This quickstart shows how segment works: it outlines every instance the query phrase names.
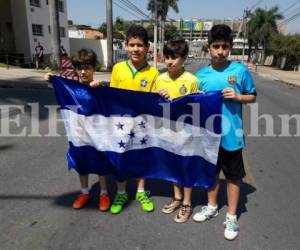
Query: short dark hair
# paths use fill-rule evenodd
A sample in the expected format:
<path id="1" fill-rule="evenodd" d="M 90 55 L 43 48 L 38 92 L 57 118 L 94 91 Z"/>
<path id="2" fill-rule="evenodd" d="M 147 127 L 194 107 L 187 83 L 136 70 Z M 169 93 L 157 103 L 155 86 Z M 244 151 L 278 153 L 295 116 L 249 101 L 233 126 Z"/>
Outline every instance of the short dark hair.
<path id="1" fill-rule="evenodd" d="M 84 66 L 90 66 L 94 68 L 96 67 L 97 61 L 97 56 L 95 52 L 93 50 L 89 49 L 84 49 L 84 48 L 78 51 L 76 56 L 72 57 L 72 63 L 75 68 L 78 68 Z"/>
<path id="2" fill-rule="evenodd" d="M 177 56 L 184 57 L 188 55 L 189 49 L 188 43 L 182 38 L 180 37 L 176 37 L 171 39 L 166 43 L 166 44 L 163 49 L 163 52 L 164 56 L 172 56 L 170 57 Z"/>
<path id="3" fill-rule="evenodd" d="M 145 45 L 148 46 L 149 44 L 149 39 L 148 34 L 145 28 L 139 25 L 131 25 L 128 29 L 126 33 L 126 44 L 128 44 L 129 40 L 132 38 L 138 38 L 142 39 Z"/>
<path id="4" fill-rule="evenodd" d="M 219 25 L 214 25 L 211 29 L 208 34 L 208 43 L 209 45 L 216 41 L 221 40 L 228 42 L 229 42 L 231 46 L 233 43 L 233 33 L 230 27 L 224 24 L 217 24 Z"/>

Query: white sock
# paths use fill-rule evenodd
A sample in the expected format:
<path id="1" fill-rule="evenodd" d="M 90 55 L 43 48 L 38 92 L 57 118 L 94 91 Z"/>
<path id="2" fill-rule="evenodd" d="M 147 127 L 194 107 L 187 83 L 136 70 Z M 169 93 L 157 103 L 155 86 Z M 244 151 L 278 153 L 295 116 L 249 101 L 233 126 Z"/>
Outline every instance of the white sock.
<path id="1" fill-rule="evenodd" d="M 137 192 L 142 193 L 140 192 L 145 192 L 145 189 L 143 188 L 139 188 L 138 187 Z"/>
<path id="2" fill-rule="evenodd" d="M 237 219 L 237 216 L 236 215 L 232 215 L 228 213 L 226 213 L 226 217 L 230 219 Z"/>
<path id="3" fill-rule="evenodd" d="M 81 191 L 82 194 L 89 194 L 89 188 L 82 188 Z"/>
<path id="4" fill-rule="evenodd" d="M 121 190 L 121 191 L 116 192 L 119 194 L 125 194 L 126 193 L 125 190 Z"/>
<path id="5" fill-rule="evenodd" d="M 107 189 L 101 189 L 100 195 L 107 195 L 108 194 Z"/>
<path id="6" fill-rule="evenodd" d="M 208 203 L 207 207 L 211 210 L 217 210 L 218 206 L 216 205 L 217 206 L 213 206 Z"/>

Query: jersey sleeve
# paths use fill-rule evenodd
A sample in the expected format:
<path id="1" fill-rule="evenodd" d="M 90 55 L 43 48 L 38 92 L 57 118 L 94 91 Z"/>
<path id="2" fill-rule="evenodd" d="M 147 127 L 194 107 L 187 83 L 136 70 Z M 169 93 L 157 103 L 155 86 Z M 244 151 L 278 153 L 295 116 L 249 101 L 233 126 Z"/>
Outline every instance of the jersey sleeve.
<path id="1" fill-rule="evenodd" d="M 117 78 L 117 74 L 118 68 L 117 70 L 118 66 L 116 64 L 113 68 L 111 76 L 110 85 L 112 87 L 114 87 L 118 85 L 117 82 L 118 84 Z"/>
<path id="2" fill-rule="evenodd" d="M 160 77 L 158 76 L 157 76 L 151 90 L 151 92 L 157 93 L 159 90 Z"/>
<path id="3" fill-rule="evenodd" d="M 193 80 L 191 86 L 191 93 L 196 93 L 198 90 L 199 85 L 199 81 L 197 77 L 193 77 Z"/>
<path id="4" fill-rule="evenodd" d="M 257 95 L 257 93 L 255 85 L 251 74 L 248 69 L 245 69 L 244 73 L 243 71 L 242 86 L 242 94 L 248 94 Z"/>
<path id="5" fill-rule="evenodd" d="M 159 73 L 157 69 L 155 67 L 154 70 L 154 76 L 152 82 L 152 86 L 150 90 L 150 92 L 158 92 L 157 87 L 157 81 L 159 77 Z"/>

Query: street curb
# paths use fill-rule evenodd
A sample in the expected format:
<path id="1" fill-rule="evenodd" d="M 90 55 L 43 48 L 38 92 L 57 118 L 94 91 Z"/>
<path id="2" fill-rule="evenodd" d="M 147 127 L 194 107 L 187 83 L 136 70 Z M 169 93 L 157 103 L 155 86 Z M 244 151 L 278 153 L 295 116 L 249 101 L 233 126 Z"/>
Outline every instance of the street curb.
<path id="1" fill-rule="evenodd" d="M 0 88 L 21 88 L 25 89 L 29 88 L 36 89 L 47 89 L 51 88 L 49 84 L 45 81 L 44 81 L 38 82 L 40 81 L 32 82 L 27 82 L 26 80 L 25 84 L 23 80 L 22 81 L 14 80 L 15 81 L 7 80 L 1 80 L 0 83 Z M 4 81 L 6 82 L 1 82 Z"/>
<path id="2" fill-rule="evenodd" d="M 256 75 L 266 79 L 272 80 L 278 82 L 291 86 L 300 88 L 300 85 L 296 84 L 292 82 L 288 82 L 280 79 L 276 77 L 269 74 L 267 74 L 251 71 L 251 73 L 256 74 Z"/>

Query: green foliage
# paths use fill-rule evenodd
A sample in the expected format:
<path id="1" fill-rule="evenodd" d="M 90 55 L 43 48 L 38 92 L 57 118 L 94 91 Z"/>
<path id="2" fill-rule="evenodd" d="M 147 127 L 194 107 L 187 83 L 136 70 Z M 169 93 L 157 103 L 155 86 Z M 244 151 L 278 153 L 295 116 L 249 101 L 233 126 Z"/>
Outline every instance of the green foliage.
<path id="1" fill-rule="evenodd" d="M 275 6 L 268 10 L 257 8 L 253 14 L 250 14 L 250 19 L 247 24 L 248 38 L 249 44 L 254 45 L 256 49 L 260 46 L 263 46 L 265 52 L 269 49 L 271 40 L 278 34 L 278 30 L 276 22 L 279 20 L 283 19 L 283 16 L 281 15 L 277 6 Z"/>
<path id="2" fill-rule="evenodd" d="M 172 38 L 174 36 L 179 35 L 179 32 L 176 26 L 168 24 L 166 24 L 165 27 L 165 39 L 168 40 Z"/>
<path id="3" fill-rule="evenodd" d="M 272 40 L 271 45 L 271 51 L 275 56 L 281 58 L 279 57 L 286 56 L 288 60 L 288 61 L 295 65 L 296 65 L 300 64 L 300 34 L 292 35 L 287 35 L 285 36 L 281 34 L 279 34 Z"/>

